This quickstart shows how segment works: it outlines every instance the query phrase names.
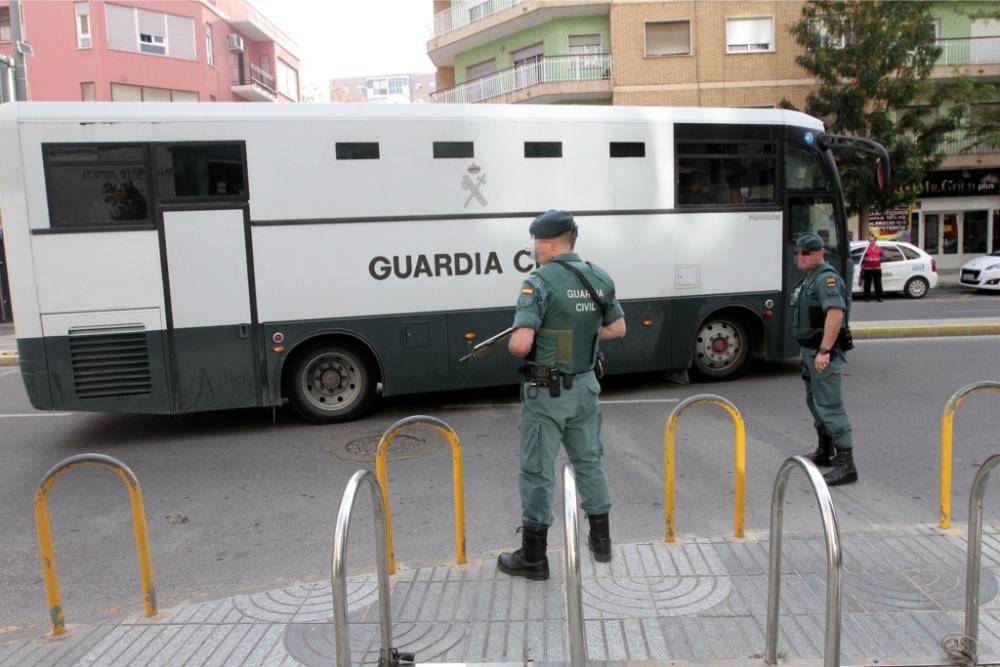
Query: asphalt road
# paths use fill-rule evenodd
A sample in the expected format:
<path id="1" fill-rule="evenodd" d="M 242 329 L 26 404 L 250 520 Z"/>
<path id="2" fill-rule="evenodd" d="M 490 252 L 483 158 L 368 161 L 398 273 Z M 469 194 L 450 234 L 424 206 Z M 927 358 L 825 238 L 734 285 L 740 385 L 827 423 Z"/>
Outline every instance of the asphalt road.
<path id="1" fill-rule="evenodd" d="M 1000 292 L 973 291 L 958 285 L 955 275 L 949 275 L 942 278 L 938 288 L 929 291 L 924 298 L 915 300 L 907 298 L 899 294 L 887 294 L 882 303 L 872 301 L 864 302 L 860 294 L 854 294 L 851 317 L 853 321 L 922 320 L 984 318 L 1000 318 Z"/>
<path id="2" fill-rule="evenodd" d="M 253 410 L 169 417 L 32 413 L 15 368 L 0 368 L 0 592 L 0 641 L 46 633 L 47 611 L 32 508 L 35 486 L 50 466 L 67 456 L 92 450 L 120 458 L 138 474 L 144 494 L 160 606 L 329 578 L 333 525 L 343 489 L 352 472 L 372 464 L 362 460 L 380 433 L 399 418 L 415 414 L 431 414 L 451 423 L 461 438 L 465 464 L 467 542 L 470 558 L 486 558 L 517 543 L 517 396 L 514 388 L 387 400 L 366 420 L 329 427 L 305 426 L 288 411 Z M 937 521 L 940 414 L 951 393 L 974 380 L 1000 379 L 998 337 L 861 341 L 851 356 L 846 383 L 862 482 L 833 490 L 842 527 Z M 663 536 L 663 432 L 667 417 L 680 399 L 711 391 L 727 397 L 742 411 L 747 427 L 747 531 L 767 531 L 772 478 L 785 457 L 813 449 L 814 438 L 795 361 L 755 366 L 744 379 L 726 384 L 681 386 L 647 375 L 607 381 L 604 397 L 604 435 L 608 476 L 616 500 L 611 531 L 617 541 L 650 540 Z M 73 624 L 140 612 L 142 607 L 126 491 L 117 477 L 98 468 L 77 468 L 58 480 L 50 501 L 66 619 Z M 413 432 L 389 467 L 396 555 L 402 564 L 445 562 L 454 558 L 451 463 L 447 447 L 435 432 Z M 728 415 L 708 405 L 687 411 L 678 430 L 677 535 L 723 535 L 732 533 L 733 429 Z M 956 419 L 954 521 L 964 521 L 967 492 L 977 465 L 1000 447 L 996 425 L 997 394 L 984 393 L 965 400 Z M 374 560 L 368 500 L 359 501 L 349 547 L 349 571 L 372 571 Z M 797 479 L 788 492 L 787 530 L 819 530 L 811 492 Z M 561 543 L 560 518 L 551 541 Z"/>

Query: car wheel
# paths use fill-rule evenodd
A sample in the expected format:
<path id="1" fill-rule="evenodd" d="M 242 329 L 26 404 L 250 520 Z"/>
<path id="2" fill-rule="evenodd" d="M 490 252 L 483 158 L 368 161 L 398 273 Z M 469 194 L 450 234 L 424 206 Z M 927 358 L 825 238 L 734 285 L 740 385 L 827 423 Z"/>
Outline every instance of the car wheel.
<path id="1" fill-rule="evenodd" d="M 905 284 L 904 291 L 905 295 L 909 298 L 917 299 L 925 296 L 929 288 L 928 282 L 923 277 L 913 277 Z"/>
<path id="2" fill-rule="evenodd" d="M 694 341 L 692 371 L 696 378 L 706 382 L 723 381 L 737 378 L 747 370 L 751 356 L 751 343 L 749 333 L 745 325 L 738 319 L 727 316 L 713 316 L 701 324 Z"/>
<path id="3" fill-rule="evenodd" d="M 291 404 L 296 413 L 307 421 L 318 424 L 342 422 L 358 418 L 366 412 L 375 396 L 377 383 L 377 375 L 374 362 L 369 353 L 358 345 L 347 342 L 324 342 L 311 345 L 295 355 L 288 370 L 286 389 Z"/>

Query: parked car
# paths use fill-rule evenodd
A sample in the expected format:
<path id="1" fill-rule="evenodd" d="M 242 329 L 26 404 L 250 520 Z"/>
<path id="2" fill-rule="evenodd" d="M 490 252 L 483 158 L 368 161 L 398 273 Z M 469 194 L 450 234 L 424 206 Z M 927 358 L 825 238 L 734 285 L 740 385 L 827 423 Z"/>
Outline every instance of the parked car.
<path id="1" fill-rule="evenodd" d="M 928 290 L 936 287 L 938 283 L 936 261 L 926 252 L 912 244 L 900 241 L 876 241 L 882 252 L 882 284 L 884 293 L 899 292 L 910 298 L 923 298 Z M 868 243 L 864 241 L 851 242 L 851 259 L 855 263 L 853 293 L 863 292 L 863 285 L 861 279 L 861 261 Z"/>
<path id="2" fill-rule="evenodd" d="M 964 286 L 984 290 L 1000 290 L 1000 248 L 991 254 L 975 258 L 965 263 L 960 269 L 960 284 Z"/>

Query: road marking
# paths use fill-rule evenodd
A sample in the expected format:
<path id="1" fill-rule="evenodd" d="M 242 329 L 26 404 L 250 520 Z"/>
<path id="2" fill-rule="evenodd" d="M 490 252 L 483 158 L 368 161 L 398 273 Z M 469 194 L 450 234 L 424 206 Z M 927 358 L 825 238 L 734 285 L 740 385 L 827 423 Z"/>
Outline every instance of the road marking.
<path id="1" fill-rule="evenodd" d="M 39 413 L 28 413 L 0 414 L 0 419 L 11 418 L 23 418 L 46 417 L 63 417 L 72 416 L 77 413 L 47 413 L 41 412 Z"/>
<path id="2" fill-rule="evenodd" d="M 3 377 L 8 375 L 12 375 L 19 372 L 19 369 L 5 369 L 7 370 L 0 371 L 0 377 Z"/>
<path id="3" fill-rule="evenodd" d="M 943 343 L 953 343 L 957 340 L 962 340 L 970 342 L 974 342 L 996 340 L 1000 340 L 1000 335 L 992 334 L 985 335 L 969 336 L 963 335 L 941 336 L 922 336 L 890 338 L 878 338 L 864 339 L 862 343 L 866 346 L 876 344 L 897 344 L 907 342 L 922 342 L 920 343 L 939 341 Z"/>
<path id="4" fill-rule="evenodd" d="M 616 404 L 634 404 L 657 403 L 677 403 L 682 399 L 676 398 L 652 398 L 650 399 L 631 399 L 609 400 L 601 400 L 601 405 Z"/>
<path id="5" fill-rule="evenodd" d="M 650 398 L 648 399 L 624 399 L 600 400 L 601 405 L 649 404 L 658 403 L 677 403 L 682 399 L 676 398 Z M 442 406 L 445 409 L 490 409 L 519 408 L 521 403 L 510 403 L 461 404 L 449 404 Z"/>

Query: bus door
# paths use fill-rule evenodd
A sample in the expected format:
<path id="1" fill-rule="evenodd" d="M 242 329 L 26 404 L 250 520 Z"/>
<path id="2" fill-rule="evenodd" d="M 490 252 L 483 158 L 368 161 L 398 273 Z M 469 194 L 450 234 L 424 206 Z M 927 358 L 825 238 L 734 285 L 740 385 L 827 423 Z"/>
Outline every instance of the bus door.
<path id="1" fill-rule="evenodd" d="M 221 205 L 211 206 L 160 206 L 164 263 L 174 395 L 179 412 L 257 406 L 259 381 L 255 332 L 256 317 L 250 267 L 249 209 L 245 206 Z"/>

